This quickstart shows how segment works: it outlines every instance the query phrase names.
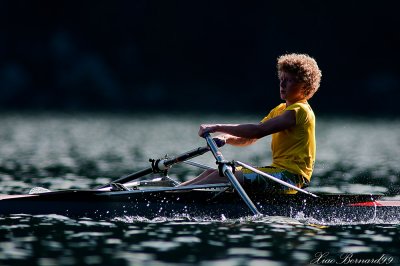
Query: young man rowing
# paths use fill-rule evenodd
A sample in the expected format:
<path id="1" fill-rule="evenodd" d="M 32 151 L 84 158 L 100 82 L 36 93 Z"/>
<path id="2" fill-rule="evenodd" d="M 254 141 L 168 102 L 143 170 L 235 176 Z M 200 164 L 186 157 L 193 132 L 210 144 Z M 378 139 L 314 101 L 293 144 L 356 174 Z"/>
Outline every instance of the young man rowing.
<path id="1" fill-rule="evenodd" d="M 224 133 L 214 138 L 217 143 L 238 146 L 247 146 L 268 135 L 272 135 L 272 162 L 270 166 L 256 168 L 275 177 L 300 188 L 308 186 L 313 170 L 316 154 L 315 127 L 315 117 L 308 101 L 319 88 L 321 77 L 321 72 L 315 60 L 306 54 L 288 54 L 279 57 L 277 66 L 280 83 L 280 96 L 285 102 L 278 105 L 258 124 L 204 124 L 199 127 L 199 137 L 207 133 Z M 296 191 L 287 187 L 274 182 L 260 175 L 246 169 L 237 169 L 235 176 L 245 189 L 267 191 L 282 193 L 295 193 Z M 226 178 L 220 176 L 217 170 L 207 170 L 197 177 L 181 184 L 181 186 L 220 183 L 227 182 Z"/>

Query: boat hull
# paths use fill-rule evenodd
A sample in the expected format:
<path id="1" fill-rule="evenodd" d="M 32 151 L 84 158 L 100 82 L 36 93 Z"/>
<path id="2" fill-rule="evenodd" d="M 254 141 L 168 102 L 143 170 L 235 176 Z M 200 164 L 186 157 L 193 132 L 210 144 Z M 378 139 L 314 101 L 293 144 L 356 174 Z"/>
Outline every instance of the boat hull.
<path id="1" fill-rule="evenodd" d="M 184 191 L 168 191 L 146 190 L 107 192 L 92 190 L 70 190 L 30 195 L 12 196 L 4 196 L 0 198 L 0 215 L 23 214 L 39 215 L 56 214 L 67 216 L 73 218 L 87 217 L 97 219 L 106 219 L 124 216 L 137 216 L 149 218 L 186 216 L 195 217 L 206 217 L 215 219 L 226 218 L 235 218 L 252 215 L 249 209 L 238 195 L 234 192 L 223 192 L 204 189 Z M 320 194 L 318 200 L 305 195 L 298 194 L 292 195 L 270 195 L 254 194 L 250 197 L 262 214 L 270 216 L 283 216 L 295 218 L 309 218 L 322 223 L 356 223 L 374 221 L 379 221 L 383 223 L 394 223 L 400 221 L 400 206 L 398 202 L 383 201 L 379 200 L 379 196 L 365 195 Z"/>

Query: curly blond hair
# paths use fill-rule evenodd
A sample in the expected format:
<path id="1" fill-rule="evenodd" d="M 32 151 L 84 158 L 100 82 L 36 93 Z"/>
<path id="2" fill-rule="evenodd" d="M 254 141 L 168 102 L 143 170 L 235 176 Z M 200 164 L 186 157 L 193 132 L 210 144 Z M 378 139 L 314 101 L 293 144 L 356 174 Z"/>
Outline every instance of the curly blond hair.
<path id="1" fill-rule="evenodd" d="M 304 92 L 307 99 L 310 99 L 319 88 L 322 75 L 321 71 L 318 66 L 316 60 L 306 54 L 299 54 L 293 53 L 291 54 L 286 54 L 278 57 L 277 62 L 278 76 L 280 77 L 282 72 L 286 72 L 295 75 L 298 81 L 305 83 L 305 87 Z"/>

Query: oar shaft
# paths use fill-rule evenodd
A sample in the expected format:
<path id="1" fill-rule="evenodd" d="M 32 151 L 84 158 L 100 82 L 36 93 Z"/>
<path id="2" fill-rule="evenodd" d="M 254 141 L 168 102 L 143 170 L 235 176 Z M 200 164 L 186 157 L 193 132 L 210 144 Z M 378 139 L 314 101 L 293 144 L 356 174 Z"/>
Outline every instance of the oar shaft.
<path id="1" fill-rule="evenodd" d="M 203 164 L 188 160 L 184 161 L 183 163 L 193 166 L 206 170 L 215 170 L 215 169 L 207 165 Z"/>
<path id="2" fill-rule="evenodd" d="M 239 194 L 246 204 L 250 209 L 254 215 L 261 215 L 257 208 L 246 193 L 234 175 L 232 171 L 232 167 L 222 162 L 225 162 L 224 158 L 222 154 L 218 149 L 217 145 L 216 144 L 210 135 L 208 133 L 204 136 L 211 151 L 215 158 L 218 164 L 219 163 L 223 163 L 222 166 L 222 172 L 228 179 Z"/>
<path id="3" fill-rule="evenodd" d="M 250 170 L 254 172 L 270 179 L 276 182 L 293 189 L 298 191 L 312 196 L 317 198 L 318 196 L 312 193 L 297 187 L 284 181 L 277 178 L 273 176 L 263 172 L 251 166 L 246 164 L 239 161 L 235 161 L 235 163 Z"/>

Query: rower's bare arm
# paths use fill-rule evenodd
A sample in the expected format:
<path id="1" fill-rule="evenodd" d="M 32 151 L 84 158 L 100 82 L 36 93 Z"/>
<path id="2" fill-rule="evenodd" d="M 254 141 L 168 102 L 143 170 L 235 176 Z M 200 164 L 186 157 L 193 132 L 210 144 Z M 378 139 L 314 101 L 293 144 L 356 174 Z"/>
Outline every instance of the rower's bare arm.
<path id="1" fill-rule="evenodd" d="M 227 134 L 223 134 L 225 135 L 220 136 L 224 138 L 227 144 L 235 146 L 247 146 L 252 144 L 256 142 L 258 140 L 256 139 L 250 139 L 246 138 L 238 137 L 231 135 Z"/>
<path id="2" fill-rule="evenodd" d="M 296 114 L 294 110 L 288 110 L 290 111 L 286 111 L 280 115 L 270 119 L 264 122 L 259 124 L 259 131 L 254 133 L 261 137 L 262 137 L 282 131 L 294 127 L 296 124 Z"/>
<path id="3" fill-rule="evenodd" d="M 205 125 L 201 125 L 199 132 L 200 137 L 205 133 L 210 133 L 219 132 L 227 134 L 243 139 L 252 140 L 256 140 L 268 135 L 284 130 L 288 129 L 296 125 L 296 120 L 295 111 L 290 110 L 285 112 L 279 116 L 272 118 L 268 120 L 263 123 L 255 124 L 225 124 Z M 234 143 L 234 140 L 231 141 Z"/>

